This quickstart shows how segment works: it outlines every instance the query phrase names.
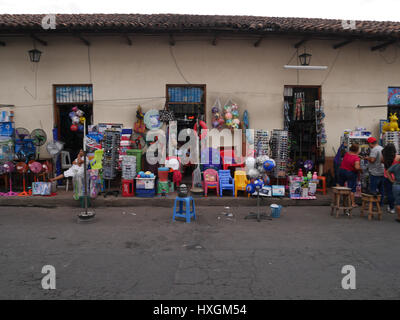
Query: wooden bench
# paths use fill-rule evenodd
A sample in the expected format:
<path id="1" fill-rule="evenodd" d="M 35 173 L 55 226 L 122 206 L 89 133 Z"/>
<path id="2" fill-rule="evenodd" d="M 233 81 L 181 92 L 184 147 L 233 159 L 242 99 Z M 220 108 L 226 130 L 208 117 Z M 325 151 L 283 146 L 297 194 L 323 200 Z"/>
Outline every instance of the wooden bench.
<path id="1" fill-rule="evenodd" d="M 364 212 L 367 208 L 368 206 L 368 220 L 372 220 L 372 219 L 375 214 L 378 215 L 378 219 L 381 220 L 382 218 L 382 212 L 380 204 L 381 196 L 382 195 L 374 195 L 363 193 L 361 194 L 362 200 L 361 215 L 359 216 L 364 216 Z M 374 204 L 376 204 L 376 209 L 374 205 Z"/>

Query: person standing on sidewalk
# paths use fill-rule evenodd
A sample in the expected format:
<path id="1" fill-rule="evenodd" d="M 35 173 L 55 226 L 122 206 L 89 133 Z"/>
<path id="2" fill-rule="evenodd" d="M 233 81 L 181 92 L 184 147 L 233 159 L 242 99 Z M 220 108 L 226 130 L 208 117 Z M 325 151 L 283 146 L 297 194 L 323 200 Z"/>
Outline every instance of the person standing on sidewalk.
<path id="1" fill-rule="evenodd" d="M 381 198 L 380 205 L 383 206 L 384 196 L 384 166 L 381 160 L 382 156 L 381 152 L 382 152 L 383 147 L 379 145 L 375 137 L 370 137 L 367 141 L 371 149 L 370 154 L 366 159 L 368 160 L 368 168 L 370 176 L 370 190 L 371 194 L 376 195 L 380 194 Z"/>
<path id="2" fill-rule="evenodd" d="M 400 164 L 398 163 L 397 163 L 393 165 L 388 169 L 388 178 L 393 184 L 393 194 L 395 199 L 395 203 L 396 207 L 397 217 L 396 221 L 400 223 Z"/>
<path id="3" fill-rule="evenodd" d="M 351 189 L 351 193 L 350 196 L 353 208 L 358 206 L 355 203 L 355 195 L 357 183 L 357 176 L 359 171 L 361 171 L 360 162 L 360 157 L 358 156 L 359 152 L 359 144 L 352 144 L 349 149 L 349 151 L 344 156 L 339 169 L 338 178 L 338 184 L 343 187 L 347 181 L 347 187 Z"/>
<path id="4" fill-rule="evenodd" d="M 384 165 L 384 190 L 388 200 L 389 205 L 387 209 L 388 212 L 394 214 L 395 212 L 394 205 L 394 201 L 395 203 L 392 187 L 393 182 L 389 179 L 388 174 L 392 175 L 387 170 L 393 165 L 400 162 L 400 155 L 396 155 L 396 149 L 394 144 L 387 144 L 382 151 L 382 158 L 381 160 Z"/>

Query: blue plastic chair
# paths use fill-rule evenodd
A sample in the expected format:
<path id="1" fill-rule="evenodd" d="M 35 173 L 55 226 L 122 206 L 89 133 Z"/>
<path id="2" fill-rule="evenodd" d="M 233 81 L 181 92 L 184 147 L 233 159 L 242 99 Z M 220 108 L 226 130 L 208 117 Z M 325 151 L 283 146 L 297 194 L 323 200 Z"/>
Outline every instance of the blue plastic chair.
<path id="1" fill-rule="evenodd" d="M 194 221 L 196 218 L 195 207 L 195 203 L 193 198 L 191 197 L 183 197 L 185 198 L 180 197 L 176 197 L 175 202 L 174 200 L 173 216 L 173 220 L 174 222 L 176 217 L 186 218 L 186 222 L 190 224 L 190 220 L 192 216 Z M 179 209 L 177 212 L 177 205 L 179 202 Z M 183 207 L 184 202 L 185 204 L 185 210 Z"/>
<path id="2" fill-rule="evenodd" d="M 219 189 L 220 195 L 222 198 L 223 190 L 232 190 L 232 194 L 233 196 L 235 195 L 234 188 L 234 179 L 231 177 L 230 170 L 219 170 L 218 174 L 219 176 L 219 182 L 220 186 Z"/>

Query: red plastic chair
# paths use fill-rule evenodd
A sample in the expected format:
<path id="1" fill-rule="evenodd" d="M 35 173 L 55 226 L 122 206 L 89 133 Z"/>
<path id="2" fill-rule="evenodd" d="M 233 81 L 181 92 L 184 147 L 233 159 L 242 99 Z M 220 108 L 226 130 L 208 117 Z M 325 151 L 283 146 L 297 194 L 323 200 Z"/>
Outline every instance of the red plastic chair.
<path id="1" fill-rule="evenodd" d="M 243 158 L 242 156 L 238 157 L 235 156 L 234 151 L 233 149 L 229 149 L 225 150 L 220 150 L 221 159 L 223 166 L 223 170 L 228 170 L 230 166 L 231 167 L 244 167 L 244 163 Z M 235 160 L 237 159 L 238 161 Z"/>
<path id="2" fill-rule="evenodd" d="M 219 194 L 219 178 L 218 173 L 216 170 L 212 169 L 208 169 L 203 172 L 203 176 L 204 182 L 203 181 L 204 188 L 204 192 L 206 198 L 209 187 L 211 189 L 216 189 L 216 192 L 218 196 Z"/>

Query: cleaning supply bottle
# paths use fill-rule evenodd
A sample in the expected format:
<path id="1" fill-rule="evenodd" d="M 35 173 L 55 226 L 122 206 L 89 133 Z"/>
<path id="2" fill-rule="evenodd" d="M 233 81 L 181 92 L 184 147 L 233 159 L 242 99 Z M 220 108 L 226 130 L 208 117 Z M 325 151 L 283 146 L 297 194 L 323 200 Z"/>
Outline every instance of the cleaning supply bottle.
<path id="1" fill-rule="evenodd" d="M 312 178 L 313 180 L 317 180 L 318 178 L 317 172 L 314 172 Z"/>
<path id="2" fill-rule="evenodd" d="M 312 179 L 312 173 L 309 171 L 307 174 L 307 179 L 310 180 Z"/>
<path id="3" fill-rule="evenodd" d="M 298 171 L 298 175 L 299 177 L 303 177 L 303 173 L 301 167 Z"/>

